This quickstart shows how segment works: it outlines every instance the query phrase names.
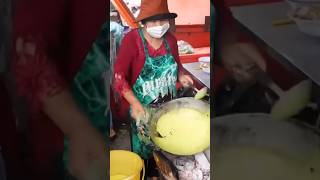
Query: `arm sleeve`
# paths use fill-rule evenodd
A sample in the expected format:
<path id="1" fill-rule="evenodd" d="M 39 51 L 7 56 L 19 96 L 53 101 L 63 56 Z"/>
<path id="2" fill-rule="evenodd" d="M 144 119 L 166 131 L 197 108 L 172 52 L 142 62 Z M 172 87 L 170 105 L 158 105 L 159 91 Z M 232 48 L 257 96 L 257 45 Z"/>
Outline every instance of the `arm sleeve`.
<path id="1" fill-rule="evenodd" d="M 13 43 L 14 47 L 11 69 L 16 86 L 18 95 L 26 98 L 30 108 L 34 111 L 38 112 L 42 107 L 42 102 L 45 96 L 52 96 L 64 89 L 66 84 L 59 72 L 56 64 L 59 60 L 56 56 L 50 55 L 61 45 L 59 43 L 61 39 L 60 34 L 64 17 L 64 4 L 58 0 L 59 2 L 52 1 L 48 2 L 35 0 L 38 4 L 34 7 L 27 4 L 29 2 L 19 1 L 18 7 L 14 21 Z M 43 11 L 44 8 L 39 8 L 39 4 L 41 4 L 45 7 L 50 7 L 47 11 Z"/>
<path id="2" fill-rule="evenodd" d="M 114 65 L 113 84 L 113 88 L 117 95 L 123 96 L 124 93 L 131 89 L 128 82 L 130 72 L 132 71 L 130 69 L 131 65 L 132 59 L 136 58 L 134 53 L 137 48 L 134 47 L 134 45 L 135 41 L 131 38 L 131 34 L 127 34 L 123 39 L 119 48 L 119 51 Z"/>

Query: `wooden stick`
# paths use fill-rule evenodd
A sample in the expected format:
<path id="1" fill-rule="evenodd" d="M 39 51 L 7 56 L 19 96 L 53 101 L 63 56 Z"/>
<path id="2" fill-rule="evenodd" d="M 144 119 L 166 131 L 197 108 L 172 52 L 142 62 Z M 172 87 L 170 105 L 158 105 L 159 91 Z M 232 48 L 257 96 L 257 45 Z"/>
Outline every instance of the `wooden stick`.
<path id="1" fill-rule="evenodd" d="M 296 23 L 294 22 L 296 21 L 289 19 L 277 19 L 279 20 L 274 20 L 272 23 L 273 26 L 282 26 L 292 24 Z"/>

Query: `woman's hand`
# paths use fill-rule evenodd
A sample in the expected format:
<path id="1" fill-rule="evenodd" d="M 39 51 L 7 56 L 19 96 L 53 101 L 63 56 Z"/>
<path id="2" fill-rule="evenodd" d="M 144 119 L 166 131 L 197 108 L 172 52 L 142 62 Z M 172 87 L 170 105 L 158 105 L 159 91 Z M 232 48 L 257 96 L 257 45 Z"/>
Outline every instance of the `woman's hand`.
<path id="1" fill-rule="evenodd" d="M 133 90 L 129 90 L 123 93 L 123 95 L 124 97 L 130 105 L 131 107 L 131 116 L 136 120 L 140 118 L 141 116 L 145 115 L 145 111 L 139 100 L 137 99 L 132 91 Z"/>
<path id="2" fill-rule="evenodd" d="M 135 121 L 138 131 L 142 134 L 144 134 L 145 133 L 143 127 L 141 125 L 141 120 L 146 117 L 146 113 L 143 107 L 139 101 L 137 101 L 131 105 L 131 115 Z"/>
<path id="3" fill-rule="evenodd" d="M 131 115 L 135 120 L 139 119 L 144 116 L 146 112 L 145 111 L 143 107 L 139 101 L 137 101 L 131 105 Z"/>
<path id="4" fill-rule="evenodd" d="M 189 87 L 191 86 L 189 85 L 193 85 L 193 81 L 191 77 L 192 76 L 186 75 L 180 75 L 179 77 L 179 81 L 182 85 L 184 88 Z"/>
<path id="5" fill-rule="evenodd" d="M 225 46 L 222 51 L 222 56 L 224 63 L 225 68 L 230 72 L 235 80 L 240 83 L 248 83 L 256 81 L 256 72 L 259 70 L 256 68 L 260 68 L 262 71 L 266 71 L 266 63 L 263 57 L 257 48 L 251 44 L 247 43 L 237 43 L 227 46 Z"/>
<path id="6" fill-rule="evenodd" d="M 87 117 L 80 111 L 72 97 L 71 92 L 65 90 L 53 96 L 48 96 L 44 97 L 43 102 L 43 110 L 55 123 L 63 132 L 69 141 L 69 150 L 68 154 L 69 162 L 69 170 L 71 175 L 80 180 L 95 180 L 106 179 L 107 175 L 107 163 L 108 153 L 106 149 L 107 145 L 105 140 L 102 134 L 96 129 L 92 125 Z M 95 172 L 96 178 L 88 177 Z"/>
<path id="7" fill-rule="evenodd" d="M 107 146 L 103 137 L 97 130 L 92 127 L 83 127 L 82 131 L 70 136 L 70 141 L 69 158 L 70 156 L 69 167 L 70 173 L 75 177 L 80 180 L 99 180 L 107 178 L 107 153 L 106 146 Z"/>

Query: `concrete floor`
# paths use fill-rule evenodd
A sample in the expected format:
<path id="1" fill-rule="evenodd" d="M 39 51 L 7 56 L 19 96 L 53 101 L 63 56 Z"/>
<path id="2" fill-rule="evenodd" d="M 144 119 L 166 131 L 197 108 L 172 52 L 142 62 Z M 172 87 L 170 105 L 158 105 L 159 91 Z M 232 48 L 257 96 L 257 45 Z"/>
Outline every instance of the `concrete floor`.
<path id="1" fill-rule="evenodd" d="M 126 150 L 131 151 L 130 133 L 127 128 L 122 128 L 116 131 L 117 135 L 117 136 L 114 141 L 111 142 L 110 146 L 111 150 Z"/>

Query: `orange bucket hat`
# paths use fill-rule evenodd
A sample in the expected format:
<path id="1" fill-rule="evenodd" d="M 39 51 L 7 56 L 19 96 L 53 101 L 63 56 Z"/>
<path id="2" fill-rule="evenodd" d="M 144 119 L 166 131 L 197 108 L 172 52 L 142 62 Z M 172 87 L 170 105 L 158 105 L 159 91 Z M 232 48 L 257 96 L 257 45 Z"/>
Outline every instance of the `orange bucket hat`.
<path id="1" fill-rule="evenodd" d="M 141 5 L 140 12 L 135 22 L 139 22 L 143 20 L 155 20 L 168 19 L 172 19 L 177 17 L 177 14 L 169 12 L 167 0 L 142 0 Z"/>

